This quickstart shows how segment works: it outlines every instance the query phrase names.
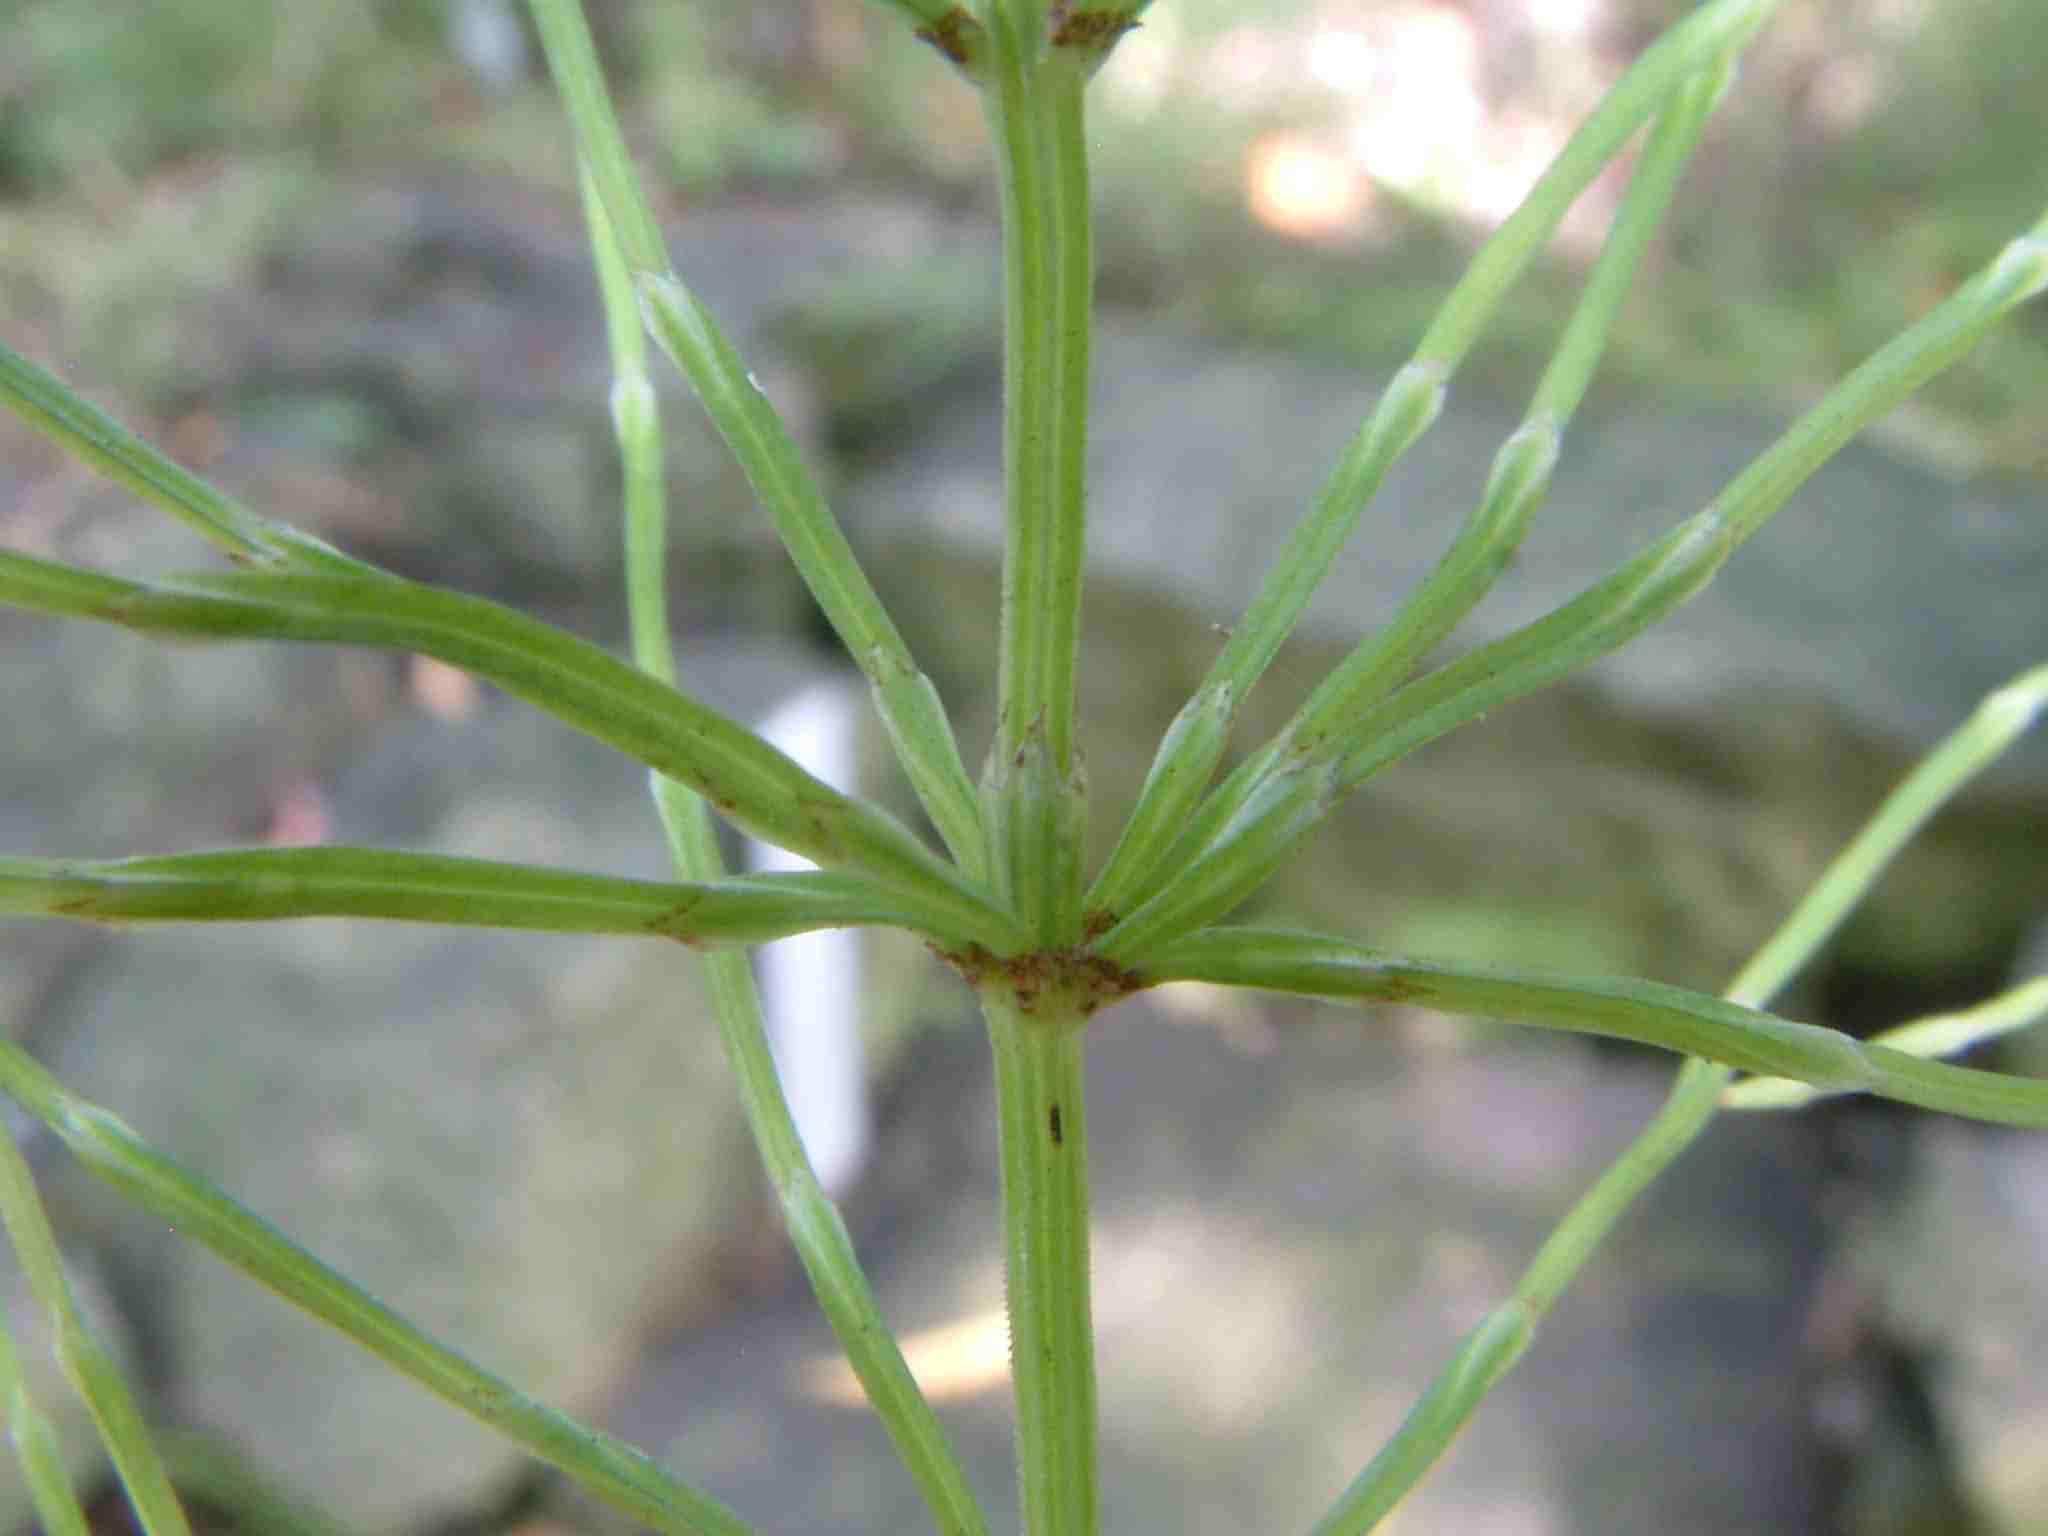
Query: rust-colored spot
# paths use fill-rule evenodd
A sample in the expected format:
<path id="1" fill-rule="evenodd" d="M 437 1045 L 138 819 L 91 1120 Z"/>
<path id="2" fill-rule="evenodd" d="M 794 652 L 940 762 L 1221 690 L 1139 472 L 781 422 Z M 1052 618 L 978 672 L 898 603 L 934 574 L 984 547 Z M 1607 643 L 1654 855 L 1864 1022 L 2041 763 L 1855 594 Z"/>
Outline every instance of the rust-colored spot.
<path id="1" fill-rule="evenodd" d="M 1056 1146 L 1063 1145 L 1063 1132 L 1060 1106 L 1055 1102 L 1049 1107 L 1048 1128 L 1051 1141 Z"/>
<path id="2" fill-rule="evenodd" d="M 1084 942 L 1092 942 L 1110 931 L 1119 920 L 1118 915 L 1110 909 L 1099 908 L 1084 915 L 1081 931 Z"/>
<path id="3" fill-rule="evenodd" d="M 978 987 L 1001 963 L 985 948 L 977 943 L 971 943 L 962 950 L 950 950 L 934 947 L 936 953 L 956 970 L 971 987 Z"/>
<path id="4" fill-rule="evenodd" d="M 1432 990 L 1424 984 L 1396 976 L 1382 975 L 1376 982 L 1370 994 L 1374 1000 L 1391 1003 L 1403 1003 L 1428 996 Z"/>
<path id="5" fill-rule="evenodd" d="M 1056 13 L 1052 21 L 1051 40 L 1053 46 L 1105 52 L 1125 33 L 1139 24 L 1128 15 L 1118 10 L 1074 9 Z"/>
<path id="6" fill-rule="evenodd" d="M 918 38 L 934 48 L 953 63 L 964 68 L 970 64 L 970 40 L 979 26 L 963 8 L 955 7 L 915 34 Z"/>
<path id="7" fill-rule="evenodd" d="M 693 901 L 678 905 L 657 915 L 646 923 L 647 930 L 654 935 L 678 942 L 694 950 L 703 948 L 702 940 L 691 930 L 690 911 L 697 904 Z"/>
<path id="8" fill-rule="evenodd" d="M 1013 956 L 997 957 L 976 943 L 959 950 L 935 949 L 936 953 L 956 969 L 972 988 L 999 981 L 1015 998 L 1020 1013 L 1036 1013 L 1048 991 L 1070 998 L 1084 1016 L 1152 984 L 1141 975 L 1081 948 L 1031 951 Z"/>

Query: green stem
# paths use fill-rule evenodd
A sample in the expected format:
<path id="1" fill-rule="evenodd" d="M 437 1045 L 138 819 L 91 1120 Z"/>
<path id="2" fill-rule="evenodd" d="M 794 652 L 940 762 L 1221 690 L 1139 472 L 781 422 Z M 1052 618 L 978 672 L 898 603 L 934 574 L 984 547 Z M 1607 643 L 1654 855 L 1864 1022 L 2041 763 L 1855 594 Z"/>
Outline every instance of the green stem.
<path id="1" fill-rule="evenodd" d="M 2010 243 L 1975 277 L 1853 371 L 1703 508 L 1601 580 L 1552 612 L 1408 684 L 1327 742 L 1303 767 L 1327 764 L 1333 771 L 1328 806 L 1401 757 L 1511 700 L 1551 684 L 1629 641 L 1702 590 L 1743 542 L 1754 535 L 1849 440 L 1971 349 L 2012 310 L 2048 289 L 2048 216 Z M 1268 879 L 1322 816 L 1301 820 L 1293 799 L 1262 808 L 1249 799 L 1211 844 L 1105 935 L 1100 949 L 1121 964 L 1143 967 L 1147 950 L 1221 918 Z M 1291 837 L 1276 818 L 1297 817 Z"/>
<path id="2" fill-rule="evenodd" d="M 704 975 L 749 1129 L 780 1204 L 785 1225 L 822 1310 L 944 1536 L 984 1536 L 986 1523 L 954 1453 L 887 1327 L 842 1219 L 815 1176 L 776 1071 L 757 988 L 746 957 L 729 953 L 704 956 Z M 616 428 L 625 477 L 626 592 L 636 663 L 657 678 L 672 685 L 675 673 L 665 602 L 666 522 L 659 424 L 644 377 L 645 351 L 636 317 L 631 277 L 591 177 L 583 176 L 585 212 L 612 344 Z M 728 886 L 722 854 L 704 801 L 680 783 L 656 774 L 650 787 L 679 874 L 717 889 Z M 646 410 L 618 411 L 620 399 L 648 402 Z"/>
<path id="3" fill-rule="evenodd" d="M 1014 756 L 1035 720 L 1043 723 L 1048 701 L 1044 675 L 1051 509 L 1050 482 L 1057 378 L 1053 348 L 1055 218 L 1045 135 L 1047 125 L 1038 99 L 1038 33 L 1020 25 L 1013 5 L 991 6 L 983 106 L 997 158 L 1001 214 L 1004 297 L 1003 433 L 1006 534 L 1002 569 L 999 653 L 999 716 L 992 762 Z"/>
<path id="4" fill-rule="evenodd" d="M 1099 882 L 1095 903 L 1118 915 L 1160 883 L 1160 859 L 1172 850 L 1176 868 L 1196 864 L 1268 778 L 1296 759 L 1317 757 L 1333 734 L 1386 696 L 1481 600 L 1506 569 L 1548 491 L 1565 430 L 1578 407 L 1645 249 L 1669 204 L 1679 175 L 1732 69 L 1732 52 L 1716 59 L 1679 87 L 1659 115 L 1603 249 L 1520 427 L 1501 445 L 1482 497 L 1443 557 L 1386 626 L 1362 643 L 1321 682 L 1278 736 L 1247 759 L 1203 801 L 1191 820 L 1176 820 L 1174 841 L 1165 847 L 1152 840 L 1150 858 L 1140 865 L 1134 848 L 1127 869 L 1114 856 Z"/>
<path id="5" fill-rule="evenodd" d="M 1363 644 L 1318 687 L 1284 734 L 1289 752 L 1313 755 L 1323 740 L 1391 690 L 1482 599 L 1505 569 L 1548 489 L 1561 442 L 1607 344 L 1612 325 L 1650 241 L 1671 203 L 1677 181 L 1735 65 L 1731 49 L 1676 88 L 1656 121 L 1592 273 L 1531 401 L 1524 423 L 1502 446 L 1480 506 L 1441 561 L 1383 632 Z"/>
<path id="6" fill-rule="evenodd" d="M 2030 980 L 1980 1004 L 1966 1009 L 1924 1017 L 1871 1037 L 1868 1043 L 1922 1058 L 1941 1058 L 1957 1055 L 2004 1036 L 2026 1030 L 2048 1018 L 2048 975 Z M 1722 1095 L 1721 1108 L 1732 1110 L 1798 1109 L 1825 1096 L 1821 1090 L 1785 1078 L 1749 1078 L 1730 1086 Z"/>
<path id="7" fill-rule="evenodd" d="M 1074 718 L 1086 527 L 1086 494 L 1094 260 L 1085 113 L 1086 60 L 1055 51 L 1040 71 L 1040 98 L 1052 217 L 1052 349 L 1053 397 L 1043 674 L 1048 745 L 1055 767 L 1062 776 L 1072 771 L 1075 750 Z"/>
<path id="8" fill-rule="evenodd" d="M 1474 257 L 1407 364 L 1398 372 L 1293 534 L 1210 669 L 1200 691 L 1239 703 L 1282 646 L 1390 468 L 1436 419 L 1451 377 L 1513 284 L 1538 254 L 1567 210 L 1602 168 L 1681 83 L 1710 62 L 1740 50 L 1778 0 L 1720 0 L 1703 6 L 1653 44 L 1600 103 L 1515 211 Z M 1084 906 L 1120 917 L 1154 889 L 1153 872 L 1165 850 L 1154 850 L 1150 864 L 1127 852 L 1090 890 Z M 1147 794 L 1178 796 L 1180 803 L 1161 809 L 1142 802 L 1134 816 L 1154 825 L 1176 823 L 1205 786 L 1166 754 L 1191 749 L 1186 738 L 1168 738 L 1147 780 Z"/>
<path id="9" fill-rule="evenodd" d="M 55 1237 L 26 1161 L 11 1130 L 0 1128 L 0 1213 L 21 1268 L 46 1315 L 59 1364 L 89 1410 L 146 1536 L 190 1536 L 190 1529 L 147 1424 L 113 1356 L 86 1322 L 69 1282 Z"/>
<path id="10" fill-rule="evenodd" d="M 392 577 L 256 572 L 193 575 L 167 583 L 143 584 L 0 550 L 0 602 L 114 623 L 144 632 L 221 639 L 261 638 L 362 644 L 420 652 L 465 669 L 706 794 L 735 826 L 826 866 L 864 872 L 954 915 L 953 933 L 1005 953 L 1023 939 L 1017 923 L 888 813 L 827 786 L 749 730 L 581 639 L 497 604 Z"/>
<path id="11" fill-rule="evenodd" d="M 4 1403 L 7 1433 L 24 1486 L 28 1489 L 36 1515 L 46 1536 L 88 1536 L 88 1526 L 68 1474 L 55 1428 L 31 1395 L 7 1316 L 0 1312 L 0 1403 Z"/>
<path id="12" fill-rule="evenodd" d="M 1400 1002 L 1443 1011 L 1654 1045 L 1764 1075 L 1788 1077 L 1831 1091 L 1862 1092 L 1994 1123 L 2048 1128 L 2048 1082 L 1925 1061 L 1821 1027 L 1790 1021 L 1720 998 L 1644 980 L 1576 976 L 1391 957 L 1339 939 L 1297 932 L 1228 927 L 1203 930 L 1159 950 L 1143 975 L 1146 983 L 1185 979 L 1363 1002 Z"/>
<path id="13" fill-rule="evenodd" d="M 1662 1110 L 1558 1224 L 1536 1255 L 1510 1298 L 1467 1336 L 1394 1437 L 1349 1486 L 1313 1536 L 1363 1536 L 1393 1509 L 1452 1442 L 1488 1392 L 1526 1350 L 1539 1323 L 1636 1198 L 1702 1134 L 1725 1101 L 1751 1088 L 1761 1105 L 1776 1103 L 1785 1079 L 1759 1078 L 1730 1089 L 1731 1069 L 1695 1058 L 1684 1065 Z M 1741 970 L 1725 994 L 1730 1003 L 1762 1006 L 1809 961 L 1914 832 L 2033 723 L 2048 702 L 2048 668 L 2042 666 L 1996 691 L 1893 792 L 1780 927 Z"/>
<path id="14" fill-rule="evenodd" d="M 365 573 L 372 570 L 310 535 L 259 516 L 181 466 L 12 349 L 0 343 L 0 401 L 33 428 L 60 444 L 73 456 L 194 529 L 232 557 L 249 563 Z"/>
<path id="15" fill-rule="evenodd" d="M 2048 663 L 2020 674 L 1987 696 L 1964 723 L 1923 758 L 1885 800 L 1872 817 L 1828 867 L 1804 899 L 1731 984 L 1728 995 L 1738 1001 L 1759 1002 L 1774 994 L 1836 930 L 1889 863 L 1932 816 L 2048 712 Z"/>
<path id="16" fill-rule="evenodd" d="M 612 1506 L 673 1536 L 748 1536 L 751 1528 L 716 1502 L 675 1479 L 638 1450 L 530 1399 L 509 1384 L 439 1343 L 201 1178 L 170 1160 L 141 1140 L 119 1117 L 70 1093 L 20 1048 L 0 1040 L 0 1089 L 49 1127 L 88 1168 L 139 1205 L 312 1316 L 328 1324 L 461 1411 L 505 1434 Z"/>
<path id="17" fill-rule="evenodd" d="M 599 270 L 616 354 L 625 364 L 619 375 L 635 395 L 645 367 L 637 351 L 620 353 L 617 333 L 632 308 L 687 380 L 768 513 L 802 578 L 871 686 L 871 692 L 914 790 L 955 860 L 971 875 L 978 873 L 983 843 L 976 799 L 937 691 L 919 670 L 853 553 L 783 421 L 714 320 L 673 270 L 646 197 L 638 184 L 578 0 L 532 0 L 543 43 L 576 139 L 580 172 L 606 221 L 613 271 Z M 963 65 L 975 44 L 973 26 L 964 24 L 933 42 Z M 634 292 L 631 307 L 614 294 L 622 270 Z M 652 418 L 651 396 L 643 409 Z"/>
<path id="18" fill-rule="evenodd" d="M 1095 1376 L 1090 1294 L 1084 1014 L 1077 1005 L 1050 991 L 1027 997 L 994 982 L 981 991 L 993 1049 L 1002 1181 L 1006 1272 L 1021 1503 L 1027 1536 L 1093 1536 L 1097 1529 Z"/>
<path id="19" fill-rule="evenodd" d="M 645 935 L 706 947 L 751 945 L 823 928 L 883 925 L 922 928 L 918 902 L 854 877 L 816 870 L 682 883 L 650 882 L 448 856 L 327 845 L 313 848 L 247 849 L 101 861 L 0 857 L 0 913 L 40 915 L 95 922 L 236 922 L 348 917 L 541 931 Z"/>

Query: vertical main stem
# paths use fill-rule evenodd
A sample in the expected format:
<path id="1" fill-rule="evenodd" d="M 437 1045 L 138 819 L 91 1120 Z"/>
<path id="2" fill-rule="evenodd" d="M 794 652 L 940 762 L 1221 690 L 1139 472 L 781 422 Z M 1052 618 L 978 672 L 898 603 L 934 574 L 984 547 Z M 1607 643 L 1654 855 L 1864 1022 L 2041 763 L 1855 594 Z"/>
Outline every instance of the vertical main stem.
<path id="1" fill-rule="evenodd" d="M 1026 1007 L 1017 994 L 994 981 L 981 994 L 992 1042 L 998 1108 L 1006 1271 L 1021 1503 L 1026 1536 L 1095 1536 L 1097 1525 L 1095 1387 L 1090 1293 L 1084 1015 L 1077 1003 L 1044 993 Z"/>
<path id="2" fill-rule="evenodd" d="M 1053 208 L 1041 112 L 1037 29 L 1013 7 L 991 9 L 984 103 L 999 170 L 1004 294 L 1004 460 L 1006 536 L 1001 596 L 1000 709 L 994 754 L 999 763 L 1015 754 L 1046 703 L 1043 676 L 1052 431 L 1056 381 L 1051 320 L 1054 313 Z"/>
<path id="3" fill-rule="evenodd" d="M 1047 37 L 1047 18 L 1037 0 L 997 0 L 988 7 L 981 89 L 1000 174 L 1004 275 L 1004 454 L 1006 530 L 1003 564 L 999 717 L 981 796 L 996 886 L 1047 946 L 1071 945 L 1078 937 L 1086 787 L 1073 736 L 1083 558 L 1093 261 L 1084 111 L 1089 59 Z"/>

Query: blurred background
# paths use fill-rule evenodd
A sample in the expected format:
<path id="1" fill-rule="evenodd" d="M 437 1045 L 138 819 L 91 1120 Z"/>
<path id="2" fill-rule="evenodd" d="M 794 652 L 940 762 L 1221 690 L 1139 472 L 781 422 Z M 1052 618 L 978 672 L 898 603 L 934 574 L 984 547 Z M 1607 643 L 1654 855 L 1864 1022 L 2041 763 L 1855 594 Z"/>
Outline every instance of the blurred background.
<path id="1" fill-rule="evenodd" d="M 606 360 L 561 124 L 522 8 L 499 0 L 390 0 L 354 6 L 0 1 L 0 335 L 249 503 L 409 574 L 508 600 L 613 646 L 624 638 Z M 479 1361 L 636 1439 L 766 1529 L 906 1530 L 927 1518 L 841 1368 L 773 1219 L 686 956 L 619 943 L 328 924 L 133 934 L 0 924 L 0 1023 L 69 1081 Z M 1102 73 L 1091 103 L 1102 302 L 1083 736 L 1105 845 L 1158 739 L 1315 487 L 1461 266 L 1680 0 L 1161 0 Z M 1682 617 L 1567 686 L 1504 710 L 1370 784 L 1258 910 L 1400 950 L 1721 987 L 1912 759 L 2048 646 L 2048 312 L 2038 305 L 1826 470 Z M 1307 1526 L 1371 1454 L 1463 1330 L 1503 1296 L 1546 1229 L 1659 1102 L 1668 1059 L 1392 1009 L 1365 1014 L 1172 987 L 1107 1014 L 1092 1044 L 1106 1529 L 1203 1532 Z M 1395 1529 L 1528 1536 L 1587 1531 L 2048 1532 L 2048 1152 L 2038 1139 L 1844 1103 L 1723 1124 L 1631 1215 Z M 890 17 L 847 0 L 586 0 L 674 254 L 791 420 L 978 764 L 993 701 L 998 349 L 989 162 L 975 99 Z M 1787 0 L 1746 61 L 1650 258 L 1528 547 L 1461 644 L 1541 613 L 1700 504 L 1852 364 L 1938 301 L 2048 205 L 2039 14 L 2029 0 Z M 180 647 L 0 611 L 0 850 L 107 855 L 253 842 L 377 842 L 652 876 L 664 865 L 638 771 L 451 671 L 382 653 Z M 81 1279 L 158 1412 L 207 1529 L 449 1533 L 623 1530 L 511 1451 L 121 1204 L 31 1137 Z M 881 938 L 787 955 L 764 979 L 819 1108 L 808 1128 L 882 1294 L 1001 1528 L 1014 1522 L 987 1065 L 967 994 L 914 945 Z M 2048 749 L 2034 743 L 1933 826 L 1782 1008 L 1862 1033 L 1975 1000 L 2048 967 Z M 819 754 L 820 770 L 911 811 L 857 687 L 703 418 L 666 377 L 679 660 L 687 687 Z M 1459 378 L 1443 422 L 1396 474 L 1246 715 L 1249 749 L 1429 565 L 1515 424 L 1625 182 L 1590 189 Z M 205 550 L 9 422 L 0 422 L 0 537 L 10 547 L 143 572 L 207 560 Z M 2048 1051 L 2020 1040 L 1984 1062 L 2039 1074 Z M 74 1421 L 78 1477 L 104 1481 Z M 6 1471 L 0 1522 L 27 1523 Z"/>

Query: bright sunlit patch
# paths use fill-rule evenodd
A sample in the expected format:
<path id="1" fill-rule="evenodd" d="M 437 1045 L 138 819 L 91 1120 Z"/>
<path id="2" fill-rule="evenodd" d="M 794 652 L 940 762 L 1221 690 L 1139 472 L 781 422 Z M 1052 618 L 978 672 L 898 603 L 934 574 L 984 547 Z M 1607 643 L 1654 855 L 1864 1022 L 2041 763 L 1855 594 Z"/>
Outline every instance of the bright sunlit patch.
<path id="1" fill-rule="evenodd" d="M 1381 86 L 1365 99 L 1350 123 L 1350 142 L 1354 157 L 1378 182 L 1416 194 L 1431 180 L 1456 179 L 1456 168 L 1469 153 L 1487 113 L 1478 88 L 1478 36 L 1469 18 L 1442 5 L 1420 5 L 1388 16 L 1382 35 L 1379 62 Z"/>
<path id="2" fill-rule="evenodd" d="M 1308 73 L 1321 84 L 1333 90 L 1350 93 L 1360 92 L 1370 85 L 1376 68 L 1375 52 L 1369 39 L 1362 33 L 1351 28 L 1326 27 L 1316 31 L 1307 44 Z"/>
<path id="3" fill-rule="evenodd" d="M 927 1398 L 936 1402 L 962 1399 L 1007 1385 L 1009 1378 L 1009 1342 L 1006 1316 L 999 1308 L 901 1338 L 904 1359 Z M 802 1390 L 807 1397 L 835 1406 L 856 1407 L 866 1404 L 866 1394 L 843 1355 L 810 1360 L 802 1369 Z"/>
<path id="4" fill-rule="evenodd" d="M 1524 12 L 1531 25 L 1537 29 L 1555 36 L 1573 38 L 1586 35 L 1597 18 L 1599 9 L 1598 0 L 1523 0 Z"/>
<path id="5" fill-rule="evenodd" d="M 1339 155 L 1310 141 L 1289 135 L 1271 135 L 1254 142 L 1245 158 L 1245 196 L 1250 212 L 1260 223 L 1282 234 L 1305 239 L 1327 238 L 1354 230 L 1363 218 L 1368 202 L 1368 186 L 1354 165 Z"/>

